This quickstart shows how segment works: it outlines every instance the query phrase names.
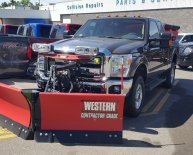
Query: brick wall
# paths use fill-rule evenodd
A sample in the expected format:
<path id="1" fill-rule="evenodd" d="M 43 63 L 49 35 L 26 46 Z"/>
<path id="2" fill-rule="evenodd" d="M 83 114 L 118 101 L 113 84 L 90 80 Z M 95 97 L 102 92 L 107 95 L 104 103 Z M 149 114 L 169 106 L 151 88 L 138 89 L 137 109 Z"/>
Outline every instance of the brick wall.
<path id="1" fill-rule="evenodd" d="M 120 16 L 124 16 L 125 14 L 129 16 L 136 16 L 140 15 L 140 16 L 157 18 L 161 20 L 163 22 L 170 24 L 180 25 L 181 27 L 181 32 L 193 32 L 193 8 L 187 9 L 185 7 L 185 9 L 159 10 L 144 11 L 126 12 L 107 13 L 89 14 L 85 14 L 71 15 L 72 23 L 82 24 L 89 19 L 94 18 L 95 18 L 98 16 L 107 16 L 109 15 L 114 16 L 118 15 Z"/>

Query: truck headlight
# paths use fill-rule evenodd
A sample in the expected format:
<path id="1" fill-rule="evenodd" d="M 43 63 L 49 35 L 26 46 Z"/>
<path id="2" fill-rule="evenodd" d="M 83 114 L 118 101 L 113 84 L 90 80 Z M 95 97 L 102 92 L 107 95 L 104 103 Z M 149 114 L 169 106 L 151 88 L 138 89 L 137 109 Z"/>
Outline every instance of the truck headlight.
<path id="1" fill-rule="evenodd" d="M 40 70 L 44 70 L 45 68 L 45 57 L 43 56 L 39 56 L 37 62 L 37 69 Z"/>
<path id="2" fill-rule="evenodd" d="M 185 48 L 184 53 L 183 51 L 182 55 L 188 55 L 192 53 L 193 53 L 193 48 L 189 47 Z"/>
<path id="3" fill-rule="evenodd" d="M 111 77 L 121 77 L 121 67 L 123 63 L 123 69 L 124 71 L 123 76 L 126 77 L 127 77 L 128 74 L 130 69 L 130 66 L 132 62 L 132 55 L 130 54 L 128 55 L 113 55 L 111 58 Z"/>
<path id="4" fill-rule="evenodd" d="M 33 44 L 32 45 L 32 50 L 39 53 L 47 53 L 51 51 L 51 46 L 47 44 L 35 43 Z"/>

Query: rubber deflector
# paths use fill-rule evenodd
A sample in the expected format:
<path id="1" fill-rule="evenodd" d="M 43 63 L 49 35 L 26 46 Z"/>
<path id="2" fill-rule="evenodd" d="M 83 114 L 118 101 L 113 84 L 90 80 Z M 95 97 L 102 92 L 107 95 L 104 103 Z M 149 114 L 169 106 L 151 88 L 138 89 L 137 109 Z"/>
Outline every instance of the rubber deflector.
<path id="1" fill-rule="evenodd" d="M 49 142 L 51 143 L 54 142 L 67 144 L 69 143 L 77 144 L 92 144 L 90 143 L 99 144 L 119 144 L 123 142 L 122 139 L 122 132 L 95 131 L 59 131 L 55 130 L 57 131 L 36 131 L 35 134 L 35 140 L 38 142 L 44 143 Z"/>

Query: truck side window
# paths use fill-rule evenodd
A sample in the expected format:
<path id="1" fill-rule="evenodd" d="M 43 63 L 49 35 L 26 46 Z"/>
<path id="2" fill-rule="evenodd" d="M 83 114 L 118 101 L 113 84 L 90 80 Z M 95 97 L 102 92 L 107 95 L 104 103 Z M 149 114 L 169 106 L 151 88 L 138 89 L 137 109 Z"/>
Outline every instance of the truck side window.
<path id="1" fill-rule="evenodd" d="M 24 31 L 24 26 L 20 26 L 18 29 L 17 35 L 18 34 L 19 35 L 23 35 Z"/>
<path id="2" fill-rule="evenodd" d="M 26 33 L 26 36 L 32 36 L 32 34 L 33 28 L 30 26 L 29 26 Z"/>
<path id="3" fill-rule="evenodd" d="M 51 30 L 50 38 L 56 38 L 57 28 L 56 27 Z"/>
<path id="4" fill-rule="evenodd" d="M 4 34 L 4 26 L 2 26 L 4 25 L 0 26 L 0 34 Z"/>
<path id="5" fill-rule="evenodd" d="M 160 32 L 164 32 L 164 29 L 160 21 L 157 21 L 157 25 L 159 29 Z"/>
<path id="6" fill-rule="evenodd" d="M 74 35 L 76 32 L 81 26 L 79 25 L 70 25 L 69 28 L 69 35 Z"/>
<path id="7" fill-rule="evenodd" d="M 152 21 L 150 21 L 150 25 L 149 29 L 150 27 L 149 32 L 149 38 L 152 39 L 159 38 L 159 32 L 156 22 Z"/>
<path id="8" fill-rule="evenodd" d="M 56 37 L 58 39 L 63 39 L 64 35 L 65 30 L 66 31 L 64 26 L 59 25 L 57 30 Z"/>

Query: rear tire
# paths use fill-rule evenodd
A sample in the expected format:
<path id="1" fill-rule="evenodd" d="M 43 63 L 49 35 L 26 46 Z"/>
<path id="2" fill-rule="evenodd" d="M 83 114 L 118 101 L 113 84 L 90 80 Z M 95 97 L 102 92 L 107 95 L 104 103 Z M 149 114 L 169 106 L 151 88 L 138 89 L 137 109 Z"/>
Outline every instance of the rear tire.
<path id="1" fill-rule="evenodd" d="M 186 69 L 190 66 L 185 66 L 177 65 L 182 69 Z"/>
<path id="2" fill-rule="evenodd" d="M 138 77 L 134 78 L 134 82 L 131 90 L 129 94 L 129 95 L 126 96 L 124 111 L 125 116 L 137 117 L 140 113 L 144 102 L 145 92 L 145 87 L 144 80 L 142 76 L 136 76 Z"/>
<path id="3" fill-rule="evenodd" d="M 164 87 L 170 89 L 172 88 L 175 80 L 175 71 L 176 67 L 175 63 L 172 63 L 171 67 L 167 73 L 166 76 L 166 81 L 164 83 Z"/>

